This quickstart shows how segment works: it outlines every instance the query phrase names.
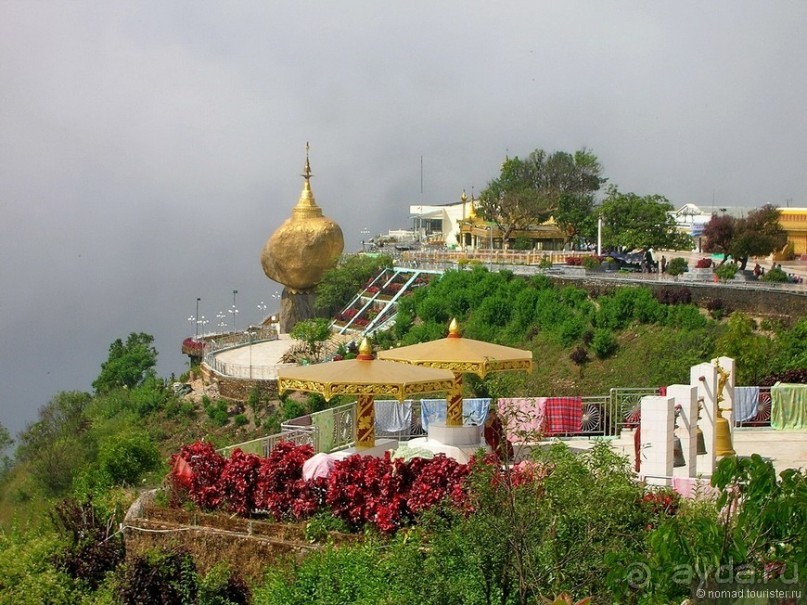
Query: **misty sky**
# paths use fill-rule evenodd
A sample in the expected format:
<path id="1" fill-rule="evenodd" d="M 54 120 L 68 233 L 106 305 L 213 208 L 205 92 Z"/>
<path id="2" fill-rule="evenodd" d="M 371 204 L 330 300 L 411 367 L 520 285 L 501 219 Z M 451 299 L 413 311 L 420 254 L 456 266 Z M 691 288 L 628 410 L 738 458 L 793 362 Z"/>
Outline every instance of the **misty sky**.
<path id="1" fill-rule="evenodd" d="M 161 376 L 187 368 L 179 345 L 195 329 L 187 320 L 201 296 L 200 312 L 216 326 L 216 314 L 232 305 L 232 289 L 238 289 L 239 326 L 260 319 L 259 301 L 271 306 L 278 287 L 263 275 L 258 256 L 266 239 L 288 216 L 301 191 L 305 141 L 311 141 L 312 189 L 325 214 L 342 225 L 348 250 L 356 250 L 365 228 L 373 233 L 409 226 L 408 204 L 457 201 L 463 189 L 479 191 L 495 176 L 506 153 L 523 156 L 535 149 L 572 151 L 587 146 L 601 159 L 606 177 L 624 191 L 664 194 L 672 203 L 758 207 L 764 203 L 807 207 L 804 148 L 807 140 L 807 2 L 597 2 L 459 2 L 271 2 L 145 2 L 0 0 L 0 415 L 0 422 L 16 434 L 59 390 L 90 390 L 113 340 L 141 330 L 155 336 Z"/>

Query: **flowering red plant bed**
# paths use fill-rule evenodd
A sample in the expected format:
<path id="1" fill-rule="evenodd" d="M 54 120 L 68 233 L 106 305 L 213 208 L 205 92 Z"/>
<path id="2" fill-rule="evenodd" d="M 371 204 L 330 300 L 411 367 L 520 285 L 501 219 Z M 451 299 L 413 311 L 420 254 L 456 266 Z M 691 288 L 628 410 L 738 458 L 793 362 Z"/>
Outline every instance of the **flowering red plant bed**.
<path id="1" fill-rule="evenodd" d="M 409 461 L 392 459 L 388 451 L 382 458 L 357 454 L 334 462 L 329 477 L 305 481 L 302 475 L 303 464 L 315 453 L 312 446 L 281 442 L 266 459 L 235 449 L 229 461 L 220 456 L 209 443 L 198 442 L 184 447 L 173 459 L 173 468 L 169 477 L 173 486 L 187 494 L 191 501 L 206 510 L 219 509 L 245 516 L 263 512 L 278 520 L 295 521 L 306 519 L 326 507 L 355 531 L 372 524 L 384 533 L 392 533 L 416 520 L 418 516 L 436 506 L 447 505 L 468 513 L 472 513 L 467 480 L 475 466 L 489 467 L 492 480 L 498 484 L 503 480 L 498 459 L 493 455 L 474 459 L 468 464 L 462 464 L 440 453 L 432 459 L 415 458 Z M 534 463 L 513 470 L 513 485 L 540 482 L 550 470 Z"/>

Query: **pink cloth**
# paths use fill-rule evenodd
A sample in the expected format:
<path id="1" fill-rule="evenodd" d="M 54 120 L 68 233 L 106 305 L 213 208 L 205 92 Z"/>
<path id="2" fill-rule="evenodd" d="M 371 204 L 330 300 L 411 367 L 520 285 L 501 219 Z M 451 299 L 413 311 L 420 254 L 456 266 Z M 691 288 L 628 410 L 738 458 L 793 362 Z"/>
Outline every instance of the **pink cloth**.
<path id="1" fill-rule="evenodd" d="M 582 397 L 551 397 L 546 399 L 545 404 L 546 430 L 547 436 L 551 436 L 580 433 L 582 425 Z"/>
<path id="2" fill-rule="evenodd" d="M 302 470 L 303 479 L 307 481 L 317 478 L 327 478 L 334 466 L 335 458 L 329 454 L 325 453 L 318 453 L 313 456 L 304 462 Z"/>
<path id="3" fill-rule="evenodd" d="M 545 432 L 545 415 L 546 397 L 533 397 L 531 398 L 498 398 L 498 413 L 505 428 L 507 440 L 513 443 L 522 443 L 526 441 L 534 441 Z"/>
<path id="4" fill-rule="evenodd" d="M 673 490 L 683 497 L 691 499 L 697 496 L 704 497 L 710 497 L 719 493 L 718 489 L 712 487 L 707 480 L 691 477 L 672 477 L 671 480 Z"/>

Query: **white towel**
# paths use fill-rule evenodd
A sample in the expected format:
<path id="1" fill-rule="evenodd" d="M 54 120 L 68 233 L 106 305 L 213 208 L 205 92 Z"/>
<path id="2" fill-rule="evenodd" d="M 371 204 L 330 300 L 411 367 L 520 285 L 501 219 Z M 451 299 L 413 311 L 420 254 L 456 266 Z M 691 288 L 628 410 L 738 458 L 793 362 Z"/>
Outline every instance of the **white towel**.
<path id="1" fill-rule="evenodd" d="M 734 392 L 734 413 L 736 422 L 743 422 L 754 418 L 757 414 L 758 404 L 760 389 L 758 386 L 747 386 L 745 387 L 735 387 Z"/>
<path id="2" fill-rule="evenodd" d="M 412 417 L 412 400 L 406 400 L 402 402 L 395 400 L 374 400 L 375 410 L 375 428 L 377 432 L 384 433 L 395 433 L 408 432 L 411 425 Z"/>

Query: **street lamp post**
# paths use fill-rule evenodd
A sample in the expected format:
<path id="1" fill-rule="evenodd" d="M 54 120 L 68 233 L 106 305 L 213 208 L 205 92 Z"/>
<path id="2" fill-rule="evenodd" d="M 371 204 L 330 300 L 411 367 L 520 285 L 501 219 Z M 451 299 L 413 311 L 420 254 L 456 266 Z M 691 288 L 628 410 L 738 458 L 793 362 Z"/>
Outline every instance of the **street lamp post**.
<path id="1" fill-rule="evenodd" d="M 199 307 L 201 299 L 200 297 L 197 297 L 196 302 L 196 314 L 195 314 L 197 325 L 195 336 L 198 340 L 198 325 L 199 311 Z"/>
<path id="2" fill-rule="evenodd" d="M 204 326 L 210 321 L 206 320 L 206 319 L 204 315 L 202 315 L 197 321 L 197 330 L 198 330 L 198 326 L 202 326 L 202 330 L 203 330 L 202 334 L 204 335 Z M 197 337 L 198 335 L 198 331 L 197 332 Z"/>
<path id="3" fill-rule="evenodd" d="M 370 233 L 369 229 L 366 227 L 361 230 L 362 239 L 361 244 L 362 242 L 362 251 L 366 251 L 366 241 L 367 237 Z"/>
<path id="4" fill-rule="evenodd" d="M 252 379 L 253 372 L 252 371 L 252 348 L 254 337 L 256 334 L 255 332 L 250 330 L 247 334 L 249 338 L 249 378 Z"/>
<path id="5" fill-rule="evenodd" d="M 237 327 L 236 318 L 238 311 L 236 304 L 236 297 L 238 293 L 238 290 L 233 290 L 233 303 L 232 307 L 228 312 L 232 314 L 233 332 L 237 332 Z"/>
<path id="6" fill-rule="evenodd" d="M 227 325 L 226 321 L 226 315 L 223 311 L 219 311 L 216 316 L 218 320 L 217 328 L 219 328 L 219 332 L 224 333 Z"/>

